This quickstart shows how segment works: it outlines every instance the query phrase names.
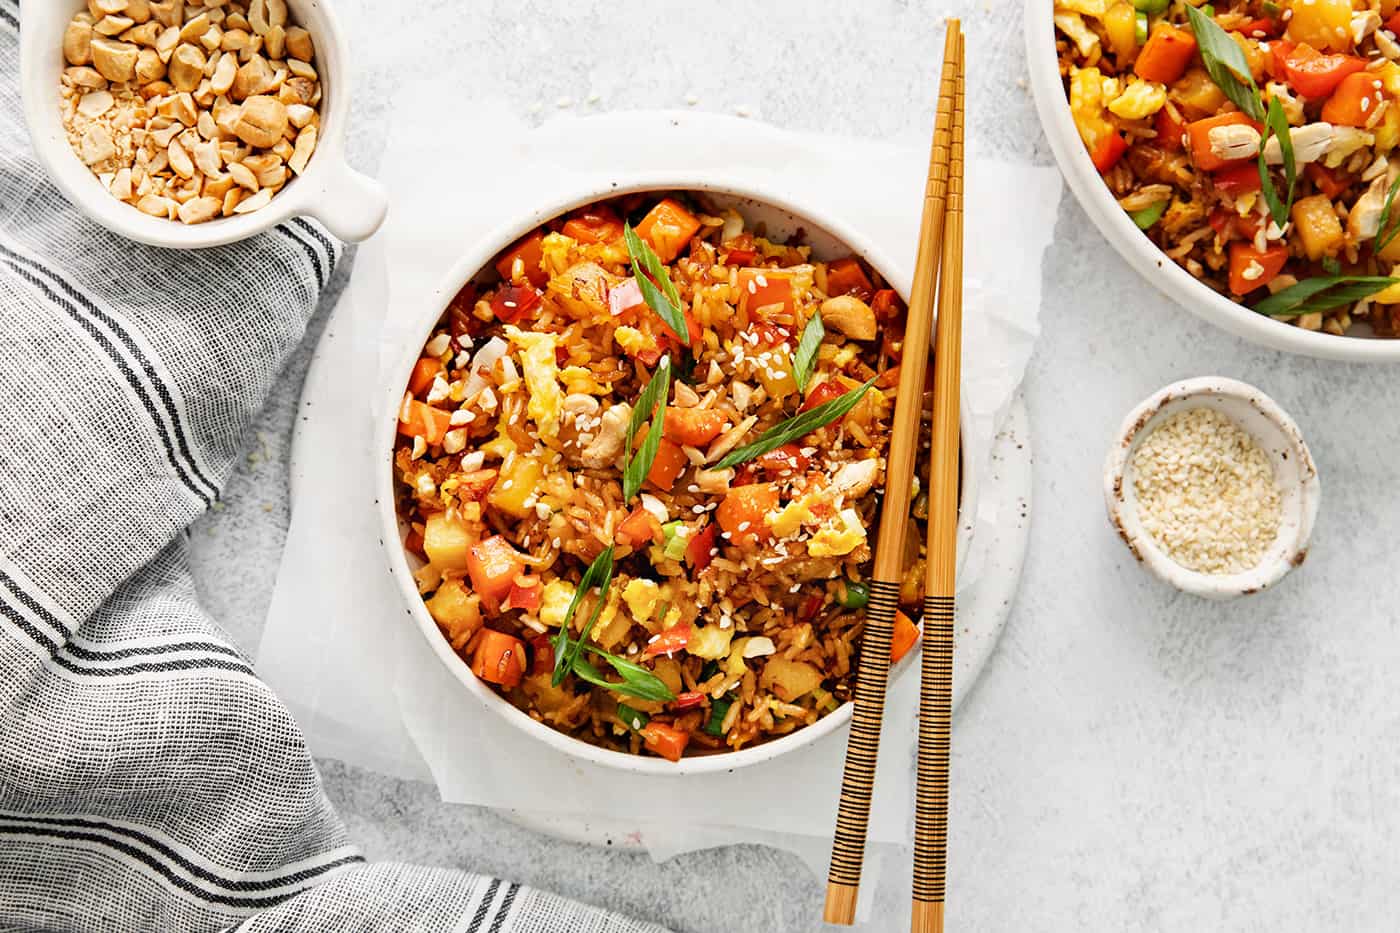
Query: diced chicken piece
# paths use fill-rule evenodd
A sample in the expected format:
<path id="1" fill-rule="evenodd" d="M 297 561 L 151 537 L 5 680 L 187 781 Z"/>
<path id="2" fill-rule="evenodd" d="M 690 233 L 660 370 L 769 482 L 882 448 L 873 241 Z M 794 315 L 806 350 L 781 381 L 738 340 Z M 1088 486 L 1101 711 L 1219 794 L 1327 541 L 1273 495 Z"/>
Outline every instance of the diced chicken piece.
<path id="1" fill-rule="evenodd" d="M 579 455 L 580 462 L 586 467 L 594 469 L 603 469 L 614 463 L 621 452 L 626 438 L 626 428 L 631 416 L 631 406 L 626 403 L 617 403 L 605 410 L 602 414 L 598 432 L 588 446 Z"/>
<path id="2" fill-rule="evenodd" d="M 1347 220 L 1347 234 L 1350 241 L 1354 243 L 1375 237 L 1379 230 L 1386 195 L 1389 185 L 1389 172 L 1372 181 L 1366 191 L 1351 208 Z"/>
<path id="3" fill-rule="evenodd" d="M 1327 122 L 1316 122 L 1304 126 L 1291 129 L 1289 136 L 1292 144 L 1295 164 L 1300 165 L 1317 161 L 1325 155 L 1338 135 L 1337 129 Z M 1268 164 L 1279 165 L 1283 163 L 1281 144 L 1277 138 L 1271 137 L 1264 147 L 1265 160 Z"/>
<path id="4" fill-rule="evenodd" d="M 849 499 L 857 499 L 869 492 L 873 485 L 878 471 L 878 462 L 874 458 L 844 463 L 834 474 L 832 482 L 834 488 Z"/>

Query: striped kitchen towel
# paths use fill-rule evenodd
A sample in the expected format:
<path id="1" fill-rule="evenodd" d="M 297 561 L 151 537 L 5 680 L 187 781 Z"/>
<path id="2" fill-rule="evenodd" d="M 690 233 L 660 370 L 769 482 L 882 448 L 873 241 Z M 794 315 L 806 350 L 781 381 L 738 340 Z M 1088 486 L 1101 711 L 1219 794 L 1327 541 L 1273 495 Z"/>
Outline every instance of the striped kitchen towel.
<path id="1" fill-rule="evenodd" d="M 44 179 L 23 129 L 17 79 L 18 4 L 0 0 L 0 524 L 0 930 L 127 931 L 415 930 L 643 933 L 660 930 L 504 881 L 451 871 L 364 862 L 326 798 L 296 723 L 199 606 L 187 564 L 186 527 L 216 500 L 272 381 L 297 342 L 339 255 L 339 247 L 315 224 L 297 219 L 251 241 L 205 252 L 172 253 L 121 241 L 79 216 Z"/>

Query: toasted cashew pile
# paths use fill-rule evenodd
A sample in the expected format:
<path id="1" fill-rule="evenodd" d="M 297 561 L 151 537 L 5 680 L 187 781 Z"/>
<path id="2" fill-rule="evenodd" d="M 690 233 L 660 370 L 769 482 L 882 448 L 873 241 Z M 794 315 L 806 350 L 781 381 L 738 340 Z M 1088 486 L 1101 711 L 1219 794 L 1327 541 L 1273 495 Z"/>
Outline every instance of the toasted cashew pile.
<path id="1" fill-rule="evenodd" d="M 205 6 L 187 5 L 181 0 L 90 0 L 67 26 L 62 43 L 67 66 L 61 77 L 63 120 L 72 148 L 113 196 L 152 216 L 194 224 L 264 208 L 292 177 L 303 174 L 317 146 L 322 95 L 311 34 L 290 20 L 286 0 L 205 0 Z"/>

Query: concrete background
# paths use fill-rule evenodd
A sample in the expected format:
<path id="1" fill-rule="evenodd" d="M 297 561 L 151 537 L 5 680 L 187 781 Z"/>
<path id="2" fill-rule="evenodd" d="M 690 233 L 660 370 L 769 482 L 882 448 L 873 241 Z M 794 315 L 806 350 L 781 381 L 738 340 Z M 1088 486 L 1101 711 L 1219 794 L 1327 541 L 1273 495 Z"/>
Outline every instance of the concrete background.
<path id="1" fill-rule="evenodd" d="M 1145 286 L 1112 252 L 1067 192 L 1045 267 L 1043 335 L 1026 382 L 1037 455 L 1031 546 L 1021 592 L 999 649 L 955 725 L 949 926 L 962 930 L 1393 930 L 1400 907 L 1400 711 L 1397 696 L 1400 498 L 1391 492 L 1399 453 L 1393 371 L 1312 361 L 1258 349 L 1199 322 Z M 1050 163 L 1025 84 L 1019 3 L 859 2 L 578 3 L 336 0 L 359 66 L 350 147 L 356 165 L 373 172 L 391 121 L 390 102 L 399 83 L 430 76 L 459 87 L 463 100 L 498 98 L 539 121 L 566 104 L 578 112 L 686 106 L 745 114 L 797 129 L 920 140 L 931 121 L 943 16 L 962 15 L 969 33 L 971 127 L 978 144 L 1005 157 Z M 1101 458 L 1122 414 L 1149 392 L 1174 379 L 1208 374 L 1236 376 L 1269 392 L 1299 421 L 1320 468 L 1325 495 L 1308 564 L 1276 590 L 1235 604 L 1212 605 L 1164 588 L 1135 566 L 1103 520 Z M 394 781 L 328 760 L 321 763 L 328 790 L 370 858 L 411 860 L 499 874 L 690 931 L 806 931 L 820 928 L 822 884 L 790 856 L 754 846 L 708 851 L 656 865 L 644 857 L 559 843 L 518 829 L 491 812 L 439 803 L 431 786 Z M 201 587 L 208 605 L 246 652 L 255 653 L 288 521 L 287 460 L 297 397 L 315 339 L 347 278 L 354 252 L 340 268 L 306 343 L 289 364 L 221 508 L 194 529 Z M 869 930 L 907 930 L 907 863 L 886 870 Z"/>

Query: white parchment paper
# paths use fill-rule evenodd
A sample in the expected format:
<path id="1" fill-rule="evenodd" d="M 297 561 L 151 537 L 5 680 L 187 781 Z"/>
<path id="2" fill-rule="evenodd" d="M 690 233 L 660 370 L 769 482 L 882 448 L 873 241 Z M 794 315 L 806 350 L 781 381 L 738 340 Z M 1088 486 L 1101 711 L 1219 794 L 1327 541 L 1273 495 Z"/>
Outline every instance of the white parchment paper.
<path id="1" fill-rule="evenodd" d="M 313 752 L 402 777 L 432 779 L 447 801 L 509 808 L 546 823 L 572 813 L 568 830 L 581 832 L 577 818 L 630 829 L 624 842 L 645 847 L 655 857 L 735 842 L 766 842 L 795 851 L 822 873 L 833 827 L 846 730 L 795 753 L 736 772 L 677 779 L 632 775 L 583 763 L 529 739 L 473 700 L 435 658 L 409 619 L 381 556 L 370 475 L 369 417 L 382 362 L 403 328 L 469 243 L 584 179 L 659 171 L 740 174 L 751 183 L 787 192 L 792 201 L 821 203 L 911 271 L 927 160 L 926 143 L 907 146 L 791 133 L 751 121 L 698 113 L 637 113 L 557 119 L 534 131 L 498 106 L 459 106 L 430 84 L 405 90 L 380 174 L 393 201 L 387 225 L 358 255 L 354 275 L 310 372 L 304 398 L 314 400 L 298 430 L 291 528 L 258 659 L 259 670 L 298 716 Z M 997 426 L 1021 380 L 1038 331 L 1042 252 L 1051 239 L 1061 183 L 1055 170 L 973 159 L 968 173 L 964 394 L 974 417 L 968 452 L 984 461 Z M 907 843 L 911 836 L 912 762 L 918 675 L 891 683 L 881 749 L 878 793 L 870 825 L 871 843 Z M 1005 504 L 983 496 L 975 535 L 985 539 Z M 959 588 L 975 583 L 979 562 L 975 543 Z M 979 620 L 959 618 L 959 638 L 977 639 Z M 972 684 L 954 671 L 959 694 Z"/>

